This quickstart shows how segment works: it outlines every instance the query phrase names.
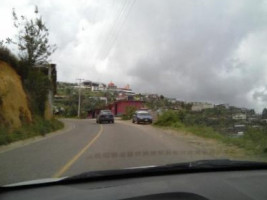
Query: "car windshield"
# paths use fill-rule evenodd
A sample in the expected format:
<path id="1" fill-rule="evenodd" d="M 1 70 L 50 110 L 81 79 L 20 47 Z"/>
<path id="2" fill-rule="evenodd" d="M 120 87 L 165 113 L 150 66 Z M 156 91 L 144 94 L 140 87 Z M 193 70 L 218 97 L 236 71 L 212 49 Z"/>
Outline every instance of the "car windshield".
<path id="1" fill-rule="evenodd" d="M 0 15 L 0 185 L 39 179 L 68 177 L 85 172 L 162 165 L 203 160 L 225 159 L 267 162 L 267 1 L 231 0 L 218 1 L 206 0 L 91 0 L 82 1 L 60 0 L 1 0 Z"/>

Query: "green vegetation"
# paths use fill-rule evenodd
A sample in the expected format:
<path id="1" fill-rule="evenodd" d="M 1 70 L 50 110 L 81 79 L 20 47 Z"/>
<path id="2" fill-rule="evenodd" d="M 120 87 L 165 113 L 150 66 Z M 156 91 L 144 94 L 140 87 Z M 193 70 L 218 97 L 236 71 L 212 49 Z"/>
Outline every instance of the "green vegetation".
<path id="1" fill-rule="evenodd" d="M 250 127 L 245 132 L 244 136 L 238 137 L 231 137 L 227 134 L 223 134 L 215 130 L 212 126 L 208 126 L 208 125 L 204 123 L 204 118 L 201 119 L 196 117 L 190 120 L 188 119 L 193 115 L 182 111 L 167 111 L 158 117 L 158 119 L 155 123 L 156 126 L 167 127 L 186 132 L 189 132 L 202 137 L 214 139 L 230 145 L 234 145 L 241 148 L 245 149 L 249 153 L 256 154 L 254 155 L 267 154 L 267 129 L 265 128 L 261 129 L 257 129 Z M 210 112 L 212 111 L 207 111 Z"/>
<path id="2" fill-rule="evenodd" d="M 162 95 L 159 96 L 157 95 L 150 97 L 142 97 L 143 100 L 145 100 L 146 104 L 147 107 L 152 110 L 163 109 L 181 109 L 187 111 L 191 110 L 192 106 L 192 103 L 187 103 L 182 101 L 178 101 L 171 99 L 169 99 L 165 97 Z"/>
<path id="3" fill-rule="evenodd" d="M 43 21 L 41 15 L 40 17 L 39 13 L 37 5 L 34 12 L 36 16 L 32 19 L 27 19 L 27 17 L 22 15 L 18 17 L 14 8 L 12 14 L 13 16 L 14 26 L 17 30 L 17 34 L 14 39 L 7 38 L 7 44 L 13 44 L 18 47 L 20 60 L 24 60 L 26 62 L 31 66 L 38 64 L 47 64 L 48 57 L 56 50 L 56 45 L 50 45 L 48 39 L 49 33 L 47 28 Z"/>
<path id="4" fill-rule="evenodd" d="M 262 112 L 262 119 L 267 119 L 267 108 L 264 108 Z"/>
<path id="5" fill-rule="evenodd" d="M 128 120 L 132 119 L 133 115 L 136 110 L 136 107 L 132 106 L 127 106 L 125 112 L 126 113 L 122 115 L 121 119 L 124 120 Z"/>
<path id="6" fill-rule="evenodd" d="M 45 111 L 45 103 L 47 100 L 48 95 L 47 95 L 50 88 L 51 88 L 51 84 L 48 78 L 44 73 L 37 71 L 31 70 L 28 74 L 27 78 L 24 79 L 24 87 L 26 91 L 29 98 L 30 104 L 30 108 L 32 112 L 38 115 L 43 116 Z"/>
<path id="7" fill-rule="evenodd" d="M 7 117 L 2 113 L 0 113 L 0 145 L 7 144 L 16 141 L 40 135 L 44 135 L 49 132 L 54 131 L 63 127 L 63 123 L 55 119 L 47 120 L 44 119 L 45 107 L 49 89 L 52 89 L 52 82 L 48 78 L 47 67 L 35 67 L 38 65 L 48 64 L 48 58 L 55 50 L 55 45 L 50 45 L 48 41 L 48 31 L 36 7 L 35 12 L 35 17 L 32 19 L 28 19 L 24 16 L 17 17 L 14 9 L 13 11 L 14 25 L 17 30 L 17 34 L 14 39 L 7 38 L 5 42 L 9 45 L 14 45 L 18 50 L 18 56 L 13 55 L 8 48 L 4 46 L 4 42 L 0 40 L 0 61 L 3 61 L 10 65 L 17 73 L 20 77 L 21 81 L 16 81 L 15 87 L 23 87 L 23 94 L 26 93 L 28 101 L 25 103 L 25 107 L 30 108 L 30 112 L 33 117 L 32 120 L 25 120 L 21 114 L 19 117 L 21 122 L 20 126 L 16 126 L 17 128 L 10 126 L 11 123 L 7 122 Z M 2 92 L 7 90 L 10 95 L 14 91 L 7 87 L 11 84 L 2 85 L 0 93 L 0 112 L 3 108 L 15 116 L 14 107 L 10 106 L 9 107 L 3 104 L 3 98 L 6 102 L 7 100 Z M 21 94 L 16 93 L 17 99 L 12 98 L 12 102 L 20 101 Z M 14 77 L 10 77 L 9 84 L 11 79 L 14 81 Z M 24 111 L 20 108 L 19 112 L 23 113 Z M 8 76 L 7 72 L 4 76 Z"/>
<path id="8" fill-rule="evenodd" d="M 23 126 L 19 128 L 12 130 L 9 129 L 5 127 L 0 127 L 0 145 L 4 145 L 13 142 L 41 135 L 44 136 L 48 133 L 63 128 L 63 123 L 55 119 L 49 120 L 44 120 L 44 119 L 37 116 L 36 115 L 33 122 L 29 124 L 23 124 Z"/>
<path id="9" fill-rule="evenodd" d="M 5 62 L 11 66 L 17 71 L 18 69 L 18 64 L 19 62 L 16 56 L 12 54 L 8 48 L 3 45 L 3 42 L 0 42 L 0 60 L 4 62 Z"/>
<path id="10" fill-rule="evenodd" d="M 48 41 L 48 30 L 43 22 L 41 17 L 38 12 L 38 8 L 36 6 L 35 11 L 35 17 L 32 19 L 27 19 L 24 15 L 18 18 L 14 8 L 12 13 L 14 21 L 14 25 L 17 30 L 17 34 L 14 39 L 7 38 L 5 42 L 9 45 L 15 45 L 19 51 L 18 52 L 18 57 L 12 54 L 9 49 L 5 46 L 3 41 L 0 42 L 0 60 L 1 60 L 7 63 L 13 68 L 14 68 L 21 77 L 23 87 L 27 94 L 28 98 L 30 101 L 30 107 L 32 114 L 44 116 L 45 103 L 47 99 L 48 91 L 52 87 L 52 83 L 48 79 L 47 73 L 44 69 L 38 68 L 35 65 L 48 63 L 47 59 L 55 50 L 55 45 L 50 45 Z"/>
<path id="11" fill-rule="evenodd" d="M 18 61 L 15 55 L 12 54 L 6 47 L 0 46 L 0 60 L 3 61 L 7 62 L 11 67 L 15 69 L 20 76 L 21 78 L 23 88 L 25 91 L 27 95 L 29 103 L 29 106 L 32 114 L 38 116 L 44 116 L 45 107 L 45 103 L 47 99 L 47 96 L 49 88 L 51 88 L 51 84 L 46 74 L 35 68 L 28 65 L 23 61 Z M 25 69 L 27 69 L 27 73 L 25 73 Z M 0 100 L 0 102 L 2 97 L 1 95 Z M 0 121 L 1 123 L 1 118 Z"/>
<path id="12" fill-rule="evenodd" d="M 66 83 L 58 82 L 57 84 L 58 88 L 57 89 L 57 94 L 62 97 L 54 100 L 55 109 L 57 110 L 56 114 L 59 116 L 70 117 L 76 117 L 77 115 L 78 101 L 78 93 L 79 89 L 74 87 L 75 85 L 70 83 Z M 108 100 L 110 94 L 106 91 L 94 91 L 94 92 L 89 89 L 82 88 L 81 91 L 81 118 L 85 118 L 88 116 L 88 112 L 94 110 L 101 109 L 106 106 L 106 104 L 105 100 L 102 100 L 101 97 L 107 97 Z"/>

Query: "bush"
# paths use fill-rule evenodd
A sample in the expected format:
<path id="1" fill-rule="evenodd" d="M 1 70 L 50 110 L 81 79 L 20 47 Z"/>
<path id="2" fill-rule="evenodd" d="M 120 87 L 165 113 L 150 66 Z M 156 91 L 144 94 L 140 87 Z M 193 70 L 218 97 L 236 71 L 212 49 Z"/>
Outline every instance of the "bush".
<path id="1" fill-rule="evenodd" d="M 162 126 L 171 126 L 176 123 L 181 121 L 179 117 L 179 116 L 178 112 L 172 111 L 167 111 L 165 112 L 159 116 L 157 122 L 156 120 L 155 125 Z"/>
<path id="2" fill-rule="evenodd" d="M 224 139 L 224 136 L 214 130 L 213 128 L 205 126 L 201 126 L 195 125 L 196 126 L 192 126 L 186 127 L 186 130 L 192 133 L 194 133 L 194 134 L 202 137 L 215 139 L 222 140 Z"/>
<path id="3" fill-rule="evenodd" d="M 48 91 L 51 85 L 51 84 L 47 76 L 41 72 L 40 72 L 36 70 L 33 70 L 29 72 L 27 79 L 24 80 L 24 84 L 26 91 L 27 91 L 30 103 L 30 106 L 32 113 L 43 116 L 44 115 L 45 105 L 47 98 Z"/>
<path id="4" fill-rule="evenodd" d="M 9 133 L 8 129 L 4 127 L 0 127 L 0 144 L 8 144 L 10 139 L 9 138 Z"/>
<path id="5" fill-rule="evenodd" d="M 0 60 L 5 62 L 7 63 L 13 68 L 17 71 L 18 71 L 18 60 L 16 56 L 11 53 L 9 49 L 5 47 L 0 44 Z"/>
<path id="6" fill-rule="evenodd" d="M 122 120 L 130 120 L 131 118 L 125 114 L 124 113 L 121 117 Z"/>
<path id="7" fill-rule="evenodd" d="M 121 119 L 124 120 L 128 120 L 132 119 L 133 115 L 137 109 L 135 108 L 137 107 L 131 106 L 127 106 L 126 109 L 125 114 L 123 114 Z"/>
<path id="8" fill-rule="evenodd" d="M 35 119 L 32 124 L 25 124 L 20 128 L 16 129 L 11 132 L 6 128 L 2 127 L 0 127 L 0 145 L 3 145 L 8 144 L 12 142 L 29 138 L 36 136 L 42 135 L 43 136 L 50 132 L 63 128 L 63 123 L 55 119 L 49 120 L 45 120 L 40 117 L 35 117 Z"/>
<path id="9" fill-rule="evenodd" d="M 179 122 L 176 122 L 172 124 L 172 127 L 181 129 L 185 129 L 183 128 L 185 127 L 183 123 Z"/>
<path id="10" fill-rule="evenodd" d="M 200 122 L 197 118 L 193 118 L 189 119 L 188 117 L 189 115 L 186 116 L 185 120 L 187 124 L 181 123 L 181 114 L 178 112 L 172 111 L 168 111 L 160 115 L 158 119 L 155 123 L 155 125 L 173 128 L 184 131 L 189 132 L 201 137 L 210 138 L 215 139 L 224 143 L 237 146 L 255 154 L 267 154 L 267 135 L 264 130 L 257 130 L 250 128 L 247 130 L 243 137 L 233 138 L 220 133 L 215 130 L 211 127 L 197 123 L 194 124 L 193 122 Z"/>
<path id="11" fill-rule="evenodd" d="M 173 111 L 167 111 L 160 115 L 158 119 L 155 123 L 155 125 L 172 128 L 192 133 L 198 136 L 202 137 L 215 139 L 224 143 L 237 146 L 246 150 L 251 153 L 258 154 L 267 154 L 267 138 L 266 129 L 262 129 L 257 130 L 250 128 L 245 132 L 244 136 L 236 138 L 230 137 L 226 135 L 222 134 L 218 132 L 212 127 L 207 125 L 203 122 L 201 117 L 188 114 L 183 118 L 184 114 L 185 113 Z M 184 124 L 183 122 L 184 119 Z"/>
<path id="12" fill-rule="evenodd" d="M 248 144 L 250 150 L 259 152 L 265 152 L 267 148 L 267 136 L 264 132 L 263 130 L 257 130 L 250 128 L 249 127 L 242 138 L 243 139 L 252 143 Z"/>

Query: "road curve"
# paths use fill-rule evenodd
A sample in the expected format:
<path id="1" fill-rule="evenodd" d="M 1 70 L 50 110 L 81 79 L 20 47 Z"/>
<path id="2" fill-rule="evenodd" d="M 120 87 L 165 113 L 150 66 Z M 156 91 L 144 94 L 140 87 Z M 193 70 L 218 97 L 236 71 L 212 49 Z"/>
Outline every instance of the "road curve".
<path id="1" fill-rule="evenodd" d="M 196 145 L 192 139 L 188 139 L 185 135 L 174 135 L 160 129 L 155 128 L 150 125 L 139 125 L 118 120 L 113 124 L 96 124 L 94 120 L 89 120 L 65 119 L 62 121 L 66 124 L 67 128 L 57 133 L 52 133 L 40 139 L 28 142 L 29 143 L 14 146 L 13 148 L 7 147 L 0 149 L 0 185 L 36 179 L 76 175 L 86 171 L 125 168 L 152 165 L 157 165 L 203 159 L 217 158 L 224 155 L 218 155 L 218 152 L 213 152 L 206 148 L 204 150 L 202 145 Z"/>

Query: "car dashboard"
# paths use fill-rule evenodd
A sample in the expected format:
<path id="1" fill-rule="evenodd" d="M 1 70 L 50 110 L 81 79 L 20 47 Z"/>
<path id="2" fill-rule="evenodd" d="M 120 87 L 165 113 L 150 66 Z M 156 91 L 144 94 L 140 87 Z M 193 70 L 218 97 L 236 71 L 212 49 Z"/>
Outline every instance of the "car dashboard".
<path id="1" fill-rule="evenodd" d="M 2 200 L 21 199 L 21 200 L 36 199 L 49 199 L 53 200 L 64 199 L 134 199 L 138 200 L 145 199 L 218 199 L 236 199 L 249 200 L 254 199 L 261 200 L 267 200 L 267 170 L 250 170 L 246 171 L 235 171 L 213 172 L 192 173 L 184 174 L 166 175 L 145 177 L 127 178 L 113 180 L 99 181 L 90 181 L 72 184 L 63 184 L 29 188 L 6 191 L 2 191 L 0 195 Z"/>

